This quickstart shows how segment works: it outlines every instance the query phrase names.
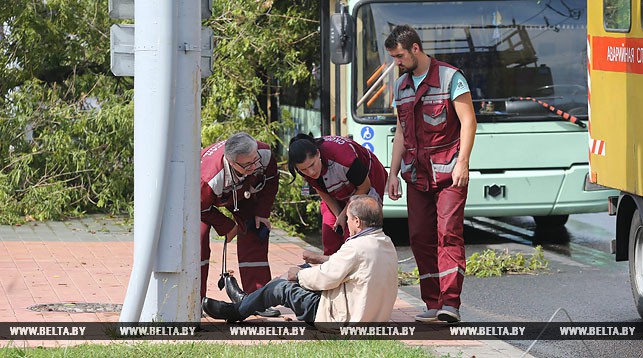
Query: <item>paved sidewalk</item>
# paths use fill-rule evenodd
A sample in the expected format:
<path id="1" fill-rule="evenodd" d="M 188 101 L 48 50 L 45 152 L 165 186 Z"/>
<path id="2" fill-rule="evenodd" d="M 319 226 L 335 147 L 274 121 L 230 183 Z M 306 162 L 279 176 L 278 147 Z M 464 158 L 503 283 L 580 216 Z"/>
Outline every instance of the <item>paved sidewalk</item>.
<path id="1" fill-rule="evenodd" d="M 104 312 L 119 306 L 124 300 L 132 265 L 133 243 L 132 225 L 124 222 L 123 218 L 112 218 L 101 216 L 89 216 L 85 218 L 59 222 L 34 222 L 19 226 L 0 226 L 0 322 L 118 322 L 119 312 Z M 468 357 L 520 357 L 523 352 L 502 341 L 449 340 L 445 341 L 408 341 L 409 344 L 426 346 L 430 350 L 440 355 Z M 302 240 L 288 235 L 276 228 L 271 234 L 269 257 L 273 277 L 283 273 L 291 266 L 302 262 L 301 255 L 302 248 L 320 251 Z M 423 303 L 418 299 L 398 290 L 398 298 L 393 312 L 392 321 L 401 322 L 412 322 L 415 314 L 422 310 Z M 211 240 L 212 252 L 208 296 L 223 300 L 228 300 L 224 292 L 216 287 L 223 241 Z M 57 341 L 42 341 L 10 342 L 0 340 L 0 347 L 10 346 L 61 346 L 80 342 Z M 238 273 L 236 259 L 236 244 L 228 247 L 228 269 Z M 284 316 L 270 320 L 297 320 L 289 309 L 279 307 Z M 267 320 L 254 315 L 249 321 Z M 40 312 L 32 309 L 39 304 Z M 57 312 L 61 306 L 65 312 Z"/>

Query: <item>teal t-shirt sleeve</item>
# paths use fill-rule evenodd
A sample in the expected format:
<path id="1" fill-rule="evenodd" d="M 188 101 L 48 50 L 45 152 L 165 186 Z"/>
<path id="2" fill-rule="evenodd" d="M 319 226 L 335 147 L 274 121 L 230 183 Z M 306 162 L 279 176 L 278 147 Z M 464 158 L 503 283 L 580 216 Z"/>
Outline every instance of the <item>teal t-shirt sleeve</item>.
<path id="1" fill-rule="evenodd" d="M 470 91 L 468 84 L 463 74 L 459 71 L 457 71 L 452 78 L 450 95 L 452 100 L 455 99 L 462 94 Z"/>

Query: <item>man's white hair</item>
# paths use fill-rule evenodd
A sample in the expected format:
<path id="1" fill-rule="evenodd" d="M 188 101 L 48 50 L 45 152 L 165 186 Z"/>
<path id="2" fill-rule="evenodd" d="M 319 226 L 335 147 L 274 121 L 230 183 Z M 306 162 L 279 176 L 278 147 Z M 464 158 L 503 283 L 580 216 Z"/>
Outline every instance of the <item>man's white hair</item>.
<path id="1" fill-rule="evenodd" d="M 240 132 L 233 135 L 228 138 L 225 144 L 225 148 L 224 153 L 226 157 L 230 160 L 236 160 L 237 156 L 244 154 L 249 154 L 253 153 L 257 151 L 257 141 L 253 137 L 248 134 L 244 132 Z"/>

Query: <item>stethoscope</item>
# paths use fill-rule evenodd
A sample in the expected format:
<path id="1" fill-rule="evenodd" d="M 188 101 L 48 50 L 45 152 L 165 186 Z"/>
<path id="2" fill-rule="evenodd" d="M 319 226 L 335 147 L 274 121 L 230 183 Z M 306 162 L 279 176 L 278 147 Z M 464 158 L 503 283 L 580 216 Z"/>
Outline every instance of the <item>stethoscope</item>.
<path id="1" fill-rule="evenodd" d="M 274 176 L 267 177 L 265 173 L 265 168 L 262 164 L 256 171 L 249 175 L 254 175 L 257 171 L 261 171 L 264 173 L 262 174 L 263 178 L 262 181 L 256 186 L 254 188 L 252 187 L 245 191 L 243 195 L 246 200 L 251 198 L 252 194 L 256 193 L 260 191 L 264 188 L 267 181 L 274 178 Z M 232 188 L 233 203 L 234 207 L 233 212 L 239 212 L 238 204 L 238 200 L 237 189 L 243 185 L 243 181 L 237 182 L 235 179 L 235 174 L 229 163 L 227 163 L 229 169 L 231 174 L 231 178 L 233 183 Z M 248 175 L 247 175 L 243 178 L 245 179 Z"/>

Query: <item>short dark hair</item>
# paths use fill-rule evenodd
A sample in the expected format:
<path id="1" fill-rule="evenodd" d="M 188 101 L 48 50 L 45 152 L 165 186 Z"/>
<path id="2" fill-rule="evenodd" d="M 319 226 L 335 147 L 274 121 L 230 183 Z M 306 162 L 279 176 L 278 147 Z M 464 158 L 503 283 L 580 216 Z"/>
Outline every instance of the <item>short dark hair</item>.
<path id="1" fill-rule="evenodd" d="M 365 227 L 382 227 L 383 221 L 383 216 L 382 207 L 376 199 L 368 195 L 355 195 L 350 198 L 348 205 L 348 211 L 351 215 L 359 218 L 363 223 Z"/>
<path id="2" fill-rule="evenodd" d="M 406 50 L 410 50 L 415 42 L 418 44 L 420 51 L 423 51 L 422 42 L 418 34 L 415 29 L 408 25 L 397 25 L 391 32 L 385 41 L 385 47 L 388 49 L 393 49 L 397 48 L 398 43 Z"/>

